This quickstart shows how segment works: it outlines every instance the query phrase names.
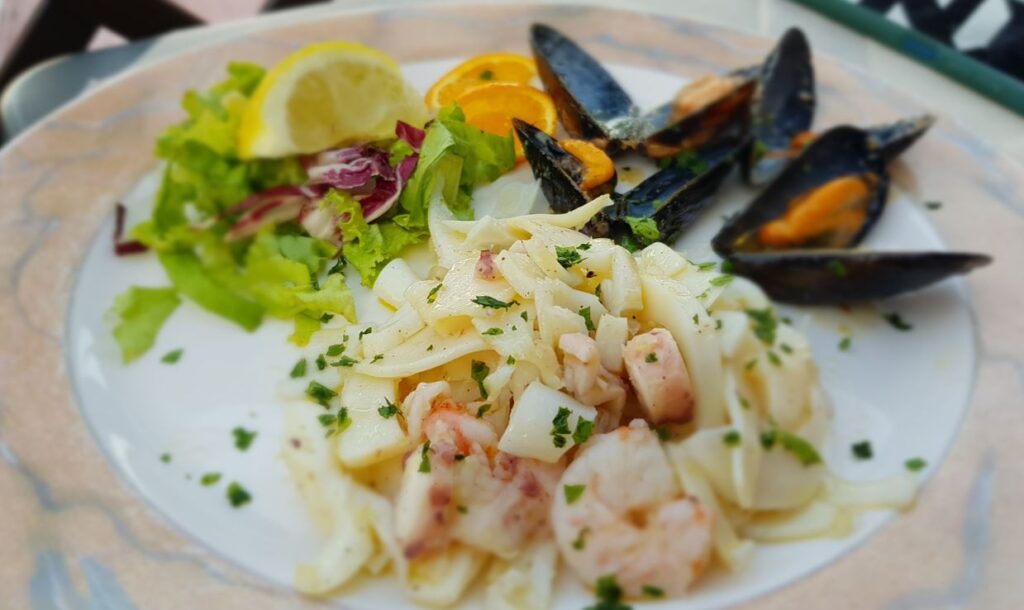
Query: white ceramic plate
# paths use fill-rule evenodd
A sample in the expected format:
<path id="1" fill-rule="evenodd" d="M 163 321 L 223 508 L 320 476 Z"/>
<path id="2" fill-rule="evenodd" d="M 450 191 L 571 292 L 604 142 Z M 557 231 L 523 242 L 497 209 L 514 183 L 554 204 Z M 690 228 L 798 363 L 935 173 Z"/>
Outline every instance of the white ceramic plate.
<path id="1" fill-rule="evenodd" d="M 286 339 L 291 324 L 271 319 L 251 335 L 187 302 L 172 316 L 151 352 L 131 366 L 122 366 L 104 316 L 115 295 L 132 285 L 167 286 L 165 275 L 153 256 L 114 258 L 106 226 L 89 249 L 73 292 L 67 328 L 68 363 L 76 394 L 96 439 L 119 472 L 157 509 L 187 534 L 251 572 L 283 586 L 290 586 L 295 565 L 312 557 L 320 544 L 278 453 L 282 443 L 282 400 L 277 389 L 300 354 Z M 835 402 L 836 416 L 826 458 L 831 469 L 850 479 L 871 479 L 902 471 L 905 459 L 922 456 L 932 467 L 940 462 L 955 435 L 970 394 L 974 371 L 974 339 L 964 287 L 956 280 L 913 295 L 848 312 L 835 309 L 781 308 L 809 338 L 826 387 Z M 890 514 L 872 511 L 861 518 L 848 538 L 758 547 L 751 565 L 740 573 L 712 572 L 679 607 L 716 608 L 751 598 L 795 580 L 847 553 L 886 522 Z M 882 249 L 944 249 L 921 206 L 894 190 L 885 214 L 864 247 Z M 748 202 L 753 193 L 732 176 L 720 192 L 719 201 L 676 245 L 693 260 L 711 260 L 710 239 L 726 215 Z M 614 64 L 610 69 L 642 107 L 650 107 L 670 97 L 683 82 L 678 76 Z M 357 608 L 400 608 L 410 606 L 388 579 L 366 579 L 345 591 L 345 605 Z M 132 221 L 147 218 L 158 177 L 151 173 L 125 199 Z M 406 77 L 423 90 L 455 63 L 455 59 L 405 65 Z M 592 598 L 578 583 L 563 577 L 556 607 L 579 608 Z M 228 481 L 239 481 L 253 494 L 254 502 L 240 509 L 230 508 L 223 492 Z M 360 317 L 371 322 L 385 314 L 355 281 L 349 282 L 359 295 Z M 248 452 L 236 451 L 230 431 L 238 425 L 259 432 Z M 850 443 L 870 438 L 876 455 L 872 461 L 854 461 Z M 895 311 L 913 325 L 913 332 L 900 332 L 886 323 L 881 315 Z M 223 473 L 221 484 L 207 488 L 197 482 L 206 471 Z M 172 367 L 159 362 L 162 354 L 183 347 L 182 360 Z M 848 333 L 854 337 L 850 351 L 839 351 L 837 342 Z M 532 180 L 527 167 L 501 180 Z M 648 168 L 639 158 L 619 163 Z M 477 191 L 483 200 L 497 185 Z M 159 459 L 165 452 L 173 456 L 168 464 Z M 463 606 L 477 607 L 472 597 Z"/>

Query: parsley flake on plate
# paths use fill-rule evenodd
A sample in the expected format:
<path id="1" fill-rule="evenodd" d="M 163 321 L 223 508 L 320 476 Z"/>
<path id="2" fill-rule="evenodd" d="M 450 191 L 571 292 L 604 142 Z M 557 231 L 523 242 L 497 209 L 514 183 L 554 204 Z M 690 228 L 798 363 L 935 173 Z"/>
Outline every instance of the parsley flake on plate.
<path id="1" fill-rule="evenodd" d="M 234 444 L 237 449 L 241 451 L 246 451 L 251 445 L 258 434 L 256 431 L 247 430 L 239 426 L 234 428 L 232 432 L 234 439 Z"/>
<path id="2" fill-rule="evenodd" d="M 165 364 L 174 364 L 178 362 L 182 356 L 184 352 L 184 348 L 179 348 L 168 352 L 162 356 L 160 361 Z"/>
<path id="3" fill-rule="evenodd" d="M 231 482 L 228 487 L 226 493 L 227 498 L 231 506 L 235 508 L 238 508 L 251 502 L 252 498 L 251 494 L 240 484 L 237 482 Z"/>

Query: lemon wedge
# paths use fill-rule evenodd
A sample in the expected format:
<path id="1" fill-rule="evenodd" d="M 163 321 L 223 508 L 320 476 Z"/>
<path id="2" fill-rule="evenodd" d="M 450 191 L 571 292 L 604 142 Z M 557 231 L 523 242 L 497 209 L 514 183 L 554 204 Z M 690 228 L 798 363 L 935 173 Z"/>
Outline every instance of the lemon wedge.
<path id="1" fill-rule="evenodd" d="M 385 138 L 393 135 L 396 121 L 401 120 L 419 127 L 428 119 L 425 105 L 419 93 L 404 80 L 395 61 L 384 53 L 361 44 L 349 42 L 325 42 L 311 45 L 289 56 L 268 72 L 254 93 L 242 117 L 239 134 L 238 148 L 241 158 L 272 157 L 315 152 L 341 144 Z"/>

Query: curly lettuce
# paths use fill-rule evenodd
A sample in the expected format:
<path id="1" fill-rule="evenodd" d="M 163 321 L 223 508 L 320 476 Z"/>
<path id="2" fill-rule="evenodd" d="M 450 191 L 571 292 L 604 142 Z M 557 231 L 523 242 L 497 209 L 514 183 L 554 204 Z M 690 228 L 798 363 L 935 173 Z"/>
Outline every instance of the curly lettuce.
<path id="1" fill-rule="evenodd" d="M 133 287 L 116 297 L 111 313 L 114 320 L 113 335 L 121 350 L 123 363 L 127 364 L 137 359 L 152 347 L 162 326 L 181 303 L 175 288 L 153 288 Z"/>

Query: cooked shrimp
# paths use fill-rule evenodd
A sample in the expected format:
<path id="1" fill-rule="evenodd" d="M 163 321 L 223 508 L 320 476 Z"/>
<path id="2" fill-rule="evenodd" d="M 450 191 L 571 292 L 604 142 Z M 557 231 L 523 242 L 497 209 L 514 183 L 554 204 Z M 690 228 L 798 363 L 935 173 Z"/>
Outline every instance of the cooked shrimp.
<path id="1" fill-rule="evenodd" d="M 430 412 L 423 421 L 423 431 L 429 444 L 422 445 L 406 459 L 396 507 L 396 534 L 407 558 L 412 559 L 424 553 L 444 547 L 451 539 L 504 556 L 511 556 L 533 535 L 547 525 L 553 493 L 561 473 L 561 467 L 497 451 L 497 435 L 488 423 L 465 412 L 461 406 L 443 397 L 433 401 Z"/>
<path id="2" fill-rule="evenodd" d="M 444 381 L 426 382 L 418 384 L 414 390 L 408 394 L 402 403 L 402 410 L 407 427 L 409 438 L 416 442 L 420 440 L 424 421 L 430 412 L 433 403 L 438 397 L 450 394 L 450 385 Z"/>
<path id="3" fill-rule="evenodd" d="M 623 354 L 624 364 L 647 420 L 653 423 L 684 423 L 692 417 L 695 404 L 695 398 L 688 370 L 675 340 L 667 330 L 658 328 L 635 336 L 626 344 Z"/>
<path id="4" fill-rule="evenodd" d="M 681 596 L 706 567 L 711 555 L 713 515 L 695 499 L 686 496 L 677 481 L 669 461 L 656 436 L 641 419 L 629 425 L 593 438 L 580 452 L 562 476 L 561 486 L 582 486 L 582 493 L 570 502 L 564 493 L 557 494 L 552 515 L 552 523 L 562 556 L 575 574 L 591 586 L 603 575 L 613 574 L 627 596 L 641 596 L 646 586 L 660 589 L 669 597 Z"/>
<path id="5" fill-rule="evenodd" d="M 605 369 L 600 362 L 600 354 L 594 339 L 581 333 L 562 334 L 559 340 L 559 347 L 563 353 L 563 380 L 568 391 L 579 401 L 599 408 L 599 413 L 596 425 L 599 432 L 611 430 L 618 426 L 626 399 L 626 390 L 623 382 L 619 377 Z"/>

